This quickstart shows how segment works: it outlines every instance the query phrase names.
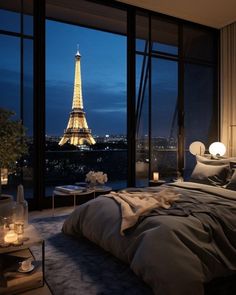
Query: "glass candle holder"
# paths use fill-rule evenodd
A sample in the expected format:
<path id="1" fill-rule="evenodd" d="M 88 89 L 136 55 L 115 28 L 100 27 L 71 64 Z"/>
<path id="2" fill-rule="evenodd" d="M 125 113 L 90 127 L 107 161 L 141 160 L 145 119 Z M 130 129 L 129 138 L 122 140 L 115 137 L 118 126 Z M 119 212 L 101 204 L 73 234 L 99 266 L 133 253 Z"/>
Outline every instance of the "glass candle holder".
<path id="1" fill-rule="evenodd" d="M 14 224 L 14 230 L 16 234 L 21 235 L 24 233 L 24 221 L 22 220 L 17 220 L 19 221 L 15 221 Z"/>
<path id="2" fill-rule="evenodd" d="M 4 242 L 7 243 L 13 243 L 17 241 L 18 240 L 18 236 L 15 232 L 14 230 L 8 230 L 5 234 L 4 238 Z"/>
<path id="3" fill-rule="evenodd" d="M 10 230 L 11 218 L 7 217 L 0 217 L 0 243 L 2 246 L 5 242 L 4 238 L 5 238 L 6 233 Z"/>

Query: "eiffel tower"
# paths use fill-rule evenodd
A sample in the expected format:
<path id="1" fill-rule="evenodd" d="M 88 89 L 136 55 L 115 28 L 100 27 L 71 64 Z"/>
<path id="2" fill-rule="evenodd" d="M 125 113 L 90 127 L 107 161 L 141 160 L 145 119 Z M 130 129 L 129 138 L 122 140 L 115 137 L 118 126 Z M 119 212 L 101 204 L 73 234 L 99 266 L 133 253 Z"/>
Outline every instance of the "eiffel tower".
<path id="1" fill-rule="evenodd" d="M 63 145 L 67 142 L 73 145 L 78 146 L 82 146 L 86 144 L 91 145 L 95 144 L 95 141 L 91 133 L 91 129 L 88 128 L 88 126 L 83 108 L 82 88 L 81 79 L 81 69 L 80 64 L 81 56 L 78 49 L 75 58 L 75 69 L 74 90 L 73 97 L 72 108 L 66 130 L 65 129 L 64 134 L 59 143 L 59 145 Z"/>

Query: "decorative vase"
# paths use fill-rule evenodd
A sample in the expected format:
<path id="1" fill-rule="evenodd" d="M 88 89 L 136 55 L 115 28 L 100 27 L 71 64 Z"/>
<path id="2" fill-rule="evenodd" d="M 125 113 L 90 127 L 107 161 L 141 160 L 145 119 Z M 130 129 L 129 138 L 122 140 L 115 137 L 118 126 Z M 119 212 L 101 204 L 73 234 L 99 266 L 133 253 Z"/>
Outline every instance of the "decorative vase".
<path id="1" fill-rule="evenodd" d="M 105 185 L 96 181 L 94 184 L 94 182 L 90 182 L 88 185 L 88 188 L 93 190 L 101 188 L 105 187 L 103 186 Z"/>
<path id="2" fill-rule="evenodd" d="M 15 217 L 15 221 L 23 221 L 24 223 L 24 227 L 27 227 L 28 225 L 28 203 L 24 198 L 24 190 L 23 185 L 18 185 L 17 192 L 16 213 L 15 211 L 16 216 Z"/>
<path id="3" fill-rule="evenodd" d="M 90 190 L 94 190 L 96 186 L 96 183 L 92 182 L 90 182 L 88 183 L 88 187 Z"/>

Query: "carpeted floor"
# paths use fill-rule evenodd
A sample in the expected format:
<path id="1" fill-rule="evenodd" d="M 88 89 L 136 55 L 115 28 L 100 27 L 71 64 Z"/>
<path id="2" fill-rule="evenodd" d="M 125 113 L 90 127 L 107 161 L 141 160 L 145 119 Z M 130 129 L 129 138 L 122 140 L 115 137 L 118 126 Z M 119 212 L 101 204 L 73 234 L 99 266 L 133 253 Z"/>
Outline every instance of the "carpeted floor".
<path id="1" fill-rule="evenodd" d="M 45 263 L 46 273 L 46 279 L 54 295 L 103 295 L 113 294 L 114 295 L 141 295 L 152 294 L 151 289 L 140 280 L 137 277 L 127 266 L 111 255 L 88 241 L 84 239 L 75 239 L 65 235 L 61 232 L 61 228 L 66 216 L 58 216 L 56 217 L 37 218 L 32 220 L 33 225 L 35 226 L 45 240 L 45 253 L 46 259 Z M 37 249 L 35 249 L 37 255 L 39 254 Z"/>
<path id="2" fill-rule="evenodd" d="M 34 225 L 45 240 L 45 253 L 46 259 L 45 263 L 46 273 L 46 280 L 54 295 L 145 295 L 149 295 L 153 294 L 150 288 L 144 283 L 131 271 L 129 267 L 111 255 L 87 240 L 83 239 L 75 239 L 62 233 L 61 228 L 66 216 L 35 218 L 30 221 Z M 205 286 L 205 295 L 236 295 L 235 275 L 233 277 L 213 281 Z M 33 251 L 36 256 L 41 255 L 39 247 L 35 247 Z"/>

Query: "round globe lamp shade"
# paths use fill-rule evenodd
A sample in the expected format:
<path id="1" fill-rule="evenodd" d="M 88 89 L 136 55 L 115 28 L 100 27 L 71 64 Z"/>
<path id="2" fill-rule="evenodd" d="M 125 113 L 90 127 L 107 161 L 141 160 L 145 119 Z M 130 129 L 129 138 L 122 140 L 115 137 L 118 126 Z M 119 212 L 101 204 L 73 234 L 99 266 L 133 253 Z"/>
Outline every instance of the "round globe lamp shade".
<path id="1" fill-rule="evenodd" d="M 202 142 L 198 141 L 194 141 L 196 142 L 191 143 L 189 147 L 189 150 L 191 154 L 196 155 L 203 155 L 205 152 L 205 146 Z"/>
<path id="2" fill-rule="evenodd" d="M 223 156 L 226 152 L 226 148 L 224 144 L 220 142 L 215 142 L 211 144 L 209 148 L 209 151 L 211 155 L 216 156 Z"/>

